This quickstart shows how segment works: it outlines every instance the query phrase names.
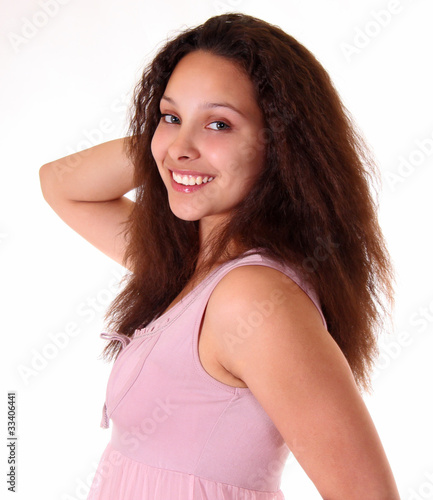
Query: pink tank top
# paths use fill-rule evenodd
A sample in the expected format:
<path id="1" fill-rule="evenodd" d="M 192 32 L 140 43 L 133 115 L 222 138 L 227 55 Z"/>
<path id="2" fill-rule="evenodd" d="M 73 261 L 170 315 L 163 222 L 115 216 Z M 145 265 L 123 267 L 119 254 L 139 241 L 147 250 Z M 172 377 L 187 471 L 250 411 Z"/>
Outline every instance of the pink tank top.
<path id="1" fill-rule="evenodd" d="M 279 270 L 299 285 L 316 305 L 326 326 L 315 292 L 292 269 L 251 251 L 233 261 L 222 264 L 206 277 L 199 285 L 168 311 L 142 329 L 137 329 L 132 338 L 117 333 L 101 334 L 103 338 L 118 339 L 124 347 L 115 361 L 109 378 L 101 426 L 108 427 L 110 418 L 112 422 L 111 439 L 102 456 L 87 500 L 200 500 L 204 499 L 281 500 L 285 498 L 280 488 L 282 472 L 290 452 L 278 430 L 248 388 L 232 387 L 213 378 L 201 365 L 198 352 L 199 329 L 208 300 L 216 285 L 231 270 L 242 265 L 263 265 Z"/>

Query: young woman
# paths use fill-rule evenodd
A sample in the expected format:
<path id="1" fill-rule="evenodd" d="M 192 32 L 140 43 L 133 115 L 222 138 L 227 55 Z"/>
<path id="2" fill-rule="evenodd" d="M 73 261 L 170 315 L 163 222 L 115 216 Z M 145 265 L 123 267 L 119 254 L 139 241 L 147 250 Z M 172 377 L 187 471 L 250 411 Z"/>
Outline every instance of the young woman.
<path id="1" fill-rule="evenodd" d="M 279 483 L 288 453 L 292 452 L 324 498 L 335 500 L 397 500 L 399 496 L 386 455 L 359 391 L 369 388 L 369 374 L 377 348 L 374 335 L 392 300 L 392 268 L 378 223 L 369 184 L 373 171 L 365 149 L 324 69 L 309 51 L 277 27 L 247 15 L 229 14 L 212 18 L 197 28 L 186 30 L 165 45 L 145 71 L 136 89 L 130 135 L 44 165 L 39 172 L 44 198 L 68 225 L 129 270 L 125 287 L 107 312 L 110 341 L 103 353 L 115 361 L 108 384 L 102 427 L 113 425 L 111 440 L 103 455 L 89 497 L 93 500 L 182 499 L 284 499 Z M 123 196 L 136 187 L 135 203 Z"/>

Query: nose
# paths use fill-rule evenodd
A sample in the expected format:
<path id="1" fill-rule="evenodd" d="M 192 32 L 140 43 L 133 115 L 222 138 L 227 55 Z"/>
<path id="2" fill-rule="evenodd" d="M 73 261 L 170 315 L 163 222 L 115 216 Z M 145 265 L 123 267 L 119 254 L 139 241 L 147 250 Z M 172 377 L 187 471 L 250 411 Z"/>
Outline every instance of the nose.
<path id="1" fill-rule="evenodd" d="M 195 145 L 194 137 L 192 131 L 182 127 L 178 126 L 178 131 L 168 148 L 168 154 L 173 160 L 186 161 L 195 159 L 199 157 L 199 153 L 196 143 Z"/>

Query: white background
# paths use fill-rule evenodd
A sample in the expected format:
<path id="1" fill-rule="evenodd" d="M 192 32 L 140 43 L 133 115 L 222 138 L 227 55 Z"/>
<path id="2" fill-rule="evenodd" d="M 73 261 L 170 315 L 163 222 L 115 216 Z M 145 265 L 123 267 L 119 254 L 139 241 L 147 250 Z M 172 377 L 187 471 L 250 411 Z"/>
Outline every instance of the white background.
<path id="1" fill-rule="evenodd" d="M 19 499 L 85 499 L 88 486 L 111 431 L 99 427 L 110 365 L 97 359 L 105 343 L 98 335 L 103 329 L 102 315 L 115 295 L 122 269 L 66 226 L 43 200 L 37 172 L 42 164 L 94 145 L 125 135 L 129 100 L 133 86 L 157 48 L 182 27 L 200 24 L 210 17 L 231 10 L 239 10 L 280 26 L 311 50 L 324 65 L 375 153 L 383 178 L 380 218 L 398 274 L 394 331 L 385 332 L 372 395 L 364 397 L 379 431 L 403 499 L 433 498 L 432 363 L 433 298 L 432 279 L 432 170 L 433 148 L 432 90 L 433 2 L 426 0 L 359 1 L 335 0 L 322 1 L 194 0 L 150 2 L 135 0 L 47 0 L 2 2 L 0 27 L 1 73 L 1 210 L 0 231 L 2 331 L 3 343 L 1 366 L 4 371 L 1 394 L 2 472 L 0 496 Z M 17 391 L 18 445 L 18 494 L 6 492 L 6 397 L 9 390 Z M 294 460 L 288 460 L 281 485 L 287 499 L 319 499 L 317 491 Z M 53 335 L 63 332 L 64 346 L 53 349 Z"/>

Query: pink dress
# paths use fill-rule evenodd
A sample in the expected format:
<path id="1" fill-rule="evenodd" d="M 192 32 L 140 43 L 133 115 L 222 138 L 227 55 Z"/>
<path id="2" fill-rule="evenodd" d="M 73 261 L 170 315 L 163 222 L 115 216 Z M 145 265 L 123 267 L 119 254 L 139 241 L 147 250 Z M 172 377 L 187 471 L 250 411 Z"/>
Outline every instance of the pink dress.
<path id="1" fill-rule="evenodd" d="M 290 452 L 278 430 L 249 389 L 233 387 L 220 382 L 207 373 L 201 364 L 198 351 L 199 329 L 207 303 L 215 286 L 230 270 L 243 265 L 261 265 L 278 269 L 298 284 L 309 296 L 319 310 L 325 323 L 316 295 L 294 271 L 252 251 L 243 255 L 236 260 L 222 264 L 184 298 L 168 311 L 142 329 L 136 330 L 132 338 L 116 333 L 100 335 L 106 338 L 122 341 L 123 349 L 114 363 L 109 379 L 101 426 L 108 427 L 110 418 L 113 424 L 111 439 L 103 453 L 87 500 L 283 500 L 284 496 L 280 488 L 281 478 L 285 463 Z"/>

